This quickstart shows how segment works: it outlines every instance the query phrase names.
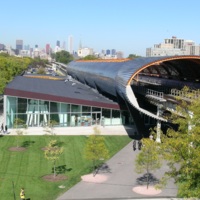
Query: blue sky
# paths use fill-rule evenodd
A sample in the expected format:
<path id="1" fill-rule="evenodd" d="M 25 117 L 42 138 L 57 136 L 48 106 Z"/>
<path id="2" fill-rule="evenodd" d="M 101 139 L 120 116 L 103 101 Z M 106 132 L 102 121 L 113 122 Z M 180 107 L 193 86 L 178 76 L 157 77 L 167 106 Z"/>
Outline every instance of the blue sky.
<path id="1" fill-rule="evenodd" d="M 49 42 L 54 49 L 57 40 L 61 40 L 61 44 L 65 41 L 67 46 L 68 35 L 73 35 L 74 41 L 74 50 L 78 49 L 81 40 L 83 47 L 89 47 L 99 52 L 103 49 L 115 49 L 118 51 L 123 51 L 125 56 L 134 53 L 145 57 L 146 48 L 151 47 L 155 44 L 163 42 L 164 38 L 170 38 L 173 36 L 180 38 L 194 40 L 198 45 L 200 42 L 200 0 L 29 0 L 6 0 L 1 2 L 0 7 L 0 42 L 6 45 L 10 45 L 15 48 L 15 43 L 16 39 L 23 39 L 25 45 L 29 44 L 32 48 L 37 43 L 41 49 Z"/>

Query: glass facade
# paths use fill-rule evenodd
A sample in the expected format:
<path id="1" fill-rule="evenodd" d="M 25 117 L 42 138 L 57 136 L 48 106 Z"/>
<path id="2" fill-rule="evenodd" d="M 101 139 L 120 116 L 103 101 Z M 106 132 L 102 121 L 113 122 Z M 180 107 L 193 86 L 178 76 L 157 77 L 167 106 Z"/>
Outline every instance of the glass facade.
<path id="1" fill-rule="evenodd" d="M 21 98 L 9 96 L 6 96 L 6 123 L 9 128 L 13 128 L 14 122 L 17 117 L 23 120 L 25 124 L 29 127 L 42 127 L 49 124 L 50 120 L 55 122 L 55 126 L 60 127 L 86 126 L 97 125 L 123 125 L 132 124 L 132 120 L 128 112 L 124 111 L 94 107 L 83 105 L 79 105 L 56 102 L 47 101 L 34 99 Z"/>

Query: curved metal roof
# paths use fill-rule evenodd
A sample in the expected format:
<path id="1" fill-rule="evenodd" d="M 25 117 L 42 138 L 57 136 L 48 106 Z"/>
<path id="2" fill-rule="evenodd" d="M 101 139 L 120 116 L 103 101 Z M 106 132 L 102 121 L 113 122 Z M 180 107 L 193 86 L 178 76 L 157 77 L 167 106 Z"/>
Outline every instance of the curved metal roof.
<path id="1" fill-rule="evenodd" d="M 187 80 L 193 80 L 200 79 L 200 56 L 168 56 L 166 57 L 145 57 L 137 58 L 133 60 L 114 60 L 111 62 L 106 62 L 106 60 L 78 61 L 74 61 L 68 64 L 67 69 L 69 75 L 71 75 L 80 81 L 92 87 L 100 89 L 102 91 L 115 96 L 119 94 L 128 101 L 137 109 L 142 112 L 154 118 L 158 119 L 158 117 L 140 108 L 136 98 L 133 92 L 130 87 L 132 80 L 137 81 L 139 75 L 158 77 L 167 79 L 178 80 L 182 79 Z"/>

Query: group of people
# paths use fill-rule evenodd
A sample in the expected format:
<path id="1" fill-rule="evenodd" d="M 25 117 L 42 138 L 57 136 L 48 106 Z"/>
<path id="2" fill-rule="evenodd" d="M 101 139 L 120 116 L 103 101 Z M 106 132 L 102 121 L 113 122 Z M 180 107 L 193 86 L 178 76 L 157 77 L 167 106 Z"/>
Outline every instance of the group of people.
<path id="1" fill-rule="evenodd" d="M 138 140 L 138 150 L 141 150 L 142 146 L 142 144 L 141 140 Z M 137 149 L 136 146 L 136 140 L 133 140 L 133 150 L 135 151 Z"/>
<path id="2" fill-rule="evenodd" d="M 8 130 L 7 125 L 5 125 L 5 128 L 3 122 L 1 126 L 1 132 L 0 130 L 1 133 L 5 133 L 6 134 Z"/>

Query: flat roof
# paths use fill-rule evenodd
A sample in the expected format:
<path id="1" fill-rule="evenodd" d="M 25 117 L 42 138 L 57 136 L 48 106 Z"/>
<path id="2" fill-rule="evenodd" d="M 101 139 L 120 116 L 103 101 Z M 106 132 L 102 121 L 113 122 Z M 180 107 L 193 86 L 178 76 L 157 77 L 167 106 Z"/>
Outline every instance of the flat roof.
<path id="1" fill-rule="evenodd" d="M 53 101 L 68 103 L 85 105 L 97 107 L 101 107 L 115 109 L 120 109 L 118 103 L 115 102 L 105 97 L 98 93 L 98 91 L 73 79 L 69 81 L 70 80 L 58 80 L 60 79 L 54 80 L 45 78 L 38 78 L 26 76 L 17 76 L 6 86 L 5 90 L 4 95 L 15 96 L 23 98 L 29 98 L 46 100 Z"/>

